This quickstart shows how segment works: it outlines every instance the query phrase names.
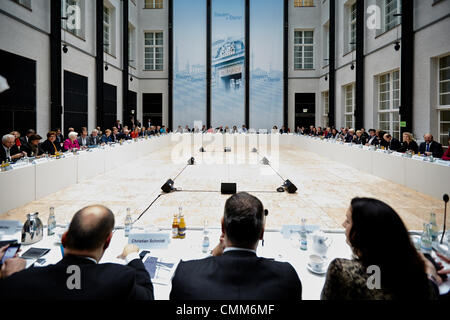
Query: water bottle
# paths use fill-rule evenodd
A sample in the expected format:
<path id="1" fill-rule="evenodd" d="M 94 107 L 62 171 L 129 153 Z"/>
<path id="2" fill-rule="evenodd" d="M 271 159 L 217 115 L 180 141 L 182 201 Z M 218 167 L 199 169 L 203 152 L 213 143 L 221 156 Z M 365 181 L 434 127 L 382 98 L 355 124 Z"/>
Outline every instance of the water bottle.
<path id="1" fill-rule="evenodd" d="M 125 220 L 125 237 L 128 237 L 132 228 L 132 224 L 133 224 L 131 215 L 130 210 L 130 208 L 127 208 L 127 212 Z"/>
<path id="2" fill-rule="evenodd" d="M 51 236 L 55 234 L 56 222 L 56 220 L 54 212 L 54 207 L 50 207 L 50 212 L 47 224 L 48 228 L 48 236 Z"/>
<path id="3" fill-rule="evenodd" d="M 210 244 L 209 237 L 209 232 L 207 228 L 208 221 L 206 220 L 205 219 L 203 233 L 202 251 L 203 253 L 207 253 L 209 249 Z"/>
<path id="4" fill-rule="evenodd" d="M 429 223 L 430 227 L 430 234 L 432 241 L 433 242 L 437 241 L 438 235 L 438 226 L 436 220 L 436 215 L 435 213 L 431 213 L 430 215 L 430 219 Z"/>
<path id="5" fill-rule="evenodd" d="M 308 250 L 307 249 L 307 235 L 306 224 L 306 220 L 307 219 L 303 218 L 301 220 L 300 238 L 300 249 L 304 251 Z"/>
<path id="6" fill-rule="evenodd" d="M 430 234 L 430 228 L 429 224 L 424 223 L 423 226 L 423 232 L 420 241 L 421 252 L 425 254 L 427 254 L 425 253 L 431 254 L 432 248 L 432 240 Z"/>

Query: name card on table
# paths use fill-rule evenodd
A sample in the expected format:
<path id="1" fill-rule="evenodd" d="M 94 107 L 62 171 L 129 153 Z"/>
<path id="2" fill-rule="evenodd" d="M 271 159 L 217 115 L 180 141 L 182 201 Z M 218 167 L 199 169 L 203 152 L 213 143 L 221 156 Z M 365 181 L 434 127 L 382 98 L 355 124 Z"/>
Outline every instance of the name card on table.
<path id="1" fill-rule="evenodd" d="M 0 220 L 0 232 L 1 232 L 6 235 L 11 235 L 15 234 L 17 230 L 21 225 L 20 221 L 12 220 Z"/>
<path id="2" fill-rule="evenodd" d="M 413 160 L 424 161 L 426 160 L 426 158 L 421 156 L 415 155 L 413 156 L 412 157 Z"/>
<path id="3" fill-rule="evenodd" d="M 392 154 L 397 157 L 402 157 L 405 155 L 403 153 L 395 152 L 392 153 Z"/>
<path id="4" fill-rule="evenodd" d="M 41 158 L 37 159 L 33 160 L 33 162 L 31 163 L 36 164 L 44 163 L 48 162 L 48 159 L 44 158 Z"/>
<path id="5" fill-rule="evenodd" d="M 291 235 L 291 234 L 296 233 L 298 234 L 301 230 L 302 226 L 300 225 L 283 225 L 281 231 L 280 231 L 284 238 L 289 239 Z M 315 231 L 320 229 L 321 228 L 317 225 L 305 225 L 307 233 L 311 233 Z"/>
<path id="6" fill-rule="evenodd" d="M 69 158 L 74 156 L 75 155 L 71 152 L 66 152 L 68 153 L 64 153 L 64 158 Z"/>
<path id="7" fill-rule="evenodd" d="M 141 249 L 163 249 L 167 248 L 170 242 L 170 235 L 167 233 L 137 233 L 133 234 L 130 234 L 128 243 L 137 245 Z"/>
<path id="8" fill-rule="evenodd" d="M 10 164 L 11 168 L 11 169 L 15 169 L 25 167 L 29 165 L 29 163 L 27 162 L 21 161 L 19 161 L 13 164 Z"/>
<path id="9" fill-rule="evenodd" d="M 437 161 L 436 159 L 436 164 L 444 166 L 450 166 L 450 161 L 442 160 L 443 159 L 438 159 Z"/>

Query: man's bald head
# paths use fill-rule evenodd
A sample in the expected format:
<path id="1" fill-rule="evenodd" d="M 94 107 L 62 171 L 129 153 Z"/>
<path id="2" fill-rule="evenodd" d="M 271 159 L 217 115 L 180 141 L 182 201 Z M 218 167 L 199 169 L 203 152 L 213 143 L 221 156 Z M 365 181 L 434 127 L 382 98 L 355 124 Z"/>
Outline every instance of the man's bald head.
<path id="1" fill-rule="evenodd" d="M 114 228 L 114 215 L 111 210 L 104 206 L 100 205 L 95 205 L 86 207 L 78 211 L 73 217 L 68 230 L 65 245 L 66 248 L 77 250 L 94 250 L 102 247 Z"/>

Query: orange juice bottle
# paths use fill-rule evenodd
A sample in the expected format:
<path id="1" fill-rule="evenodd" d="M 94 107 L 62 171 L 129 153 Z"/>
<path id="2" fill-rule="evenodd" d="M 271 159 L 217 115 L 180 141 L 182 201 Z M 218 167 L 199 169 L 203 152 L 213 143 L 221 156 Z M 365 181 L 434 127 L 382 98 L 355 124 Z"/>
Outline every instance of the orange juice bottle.
<path id="1" fill-rule="evenodd" d="M 180 206 L 179 211 L 179 219 L 178 234 L 178 238 L 183 239 L 185 238 L 186 232 L 186 224 L 184 219 L 184 215 L 182 213 L 182 209 Z"/>

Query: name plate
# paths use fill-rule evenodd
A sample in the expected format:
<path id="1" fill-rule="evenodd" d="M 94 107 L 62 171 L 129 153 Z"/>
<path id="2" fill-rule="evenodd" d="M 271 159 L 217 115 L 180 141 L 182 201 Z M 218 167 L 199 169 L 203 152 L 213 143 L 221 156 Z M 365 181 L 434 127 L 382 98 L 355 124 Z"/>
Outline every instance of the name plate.
<path id="1" fill-rule="evenodd" d="M 284 238 L 288 239 L 289 237 L 290 239 L 291 234 L 297 233 L 298 235 L 301 230 L 302 226 L 300 225 L 283 225 L 281 231 L 280 231 Z M 317 225 L 305 225 L 307 233 L 311 233 L 317 230 L 319 230 L 320 227 Z"/>
<path id="2" fill-rule="evenodd" d="M 375 152 L 386 153 L 386 150 L 379 149 Z"/>
<path id="3" fill-rule="evenodd" d="M 450 161 L 449 161 L 438 159 L 437 161 L 436 159 L 436 164 L 444 166 L 450 166 Z"/>
<path id="4" fill-rule="evenodd" d="M 33 162 L 31 163 L 36 164 L 44 163 L 48 162 L 48 159 L 44 158 L 41 158 L 37 159 L 33 160 Z"/>
<path id="5" fill-rule="evenodd" d="M 74 156 L 75 155 L 71 152 L 66 152 L 68 153 L 64 153 L 64 158 L 69 158 Z"/>
<path id="6" fill-rule="evenodd" d="M 136 233 L 134 234 L 130 234 L 128 243 L 137 245 L 141 249 L 167 249 L 170 242 L 170 235 L 167 233 Z"/>
<path id="7" fill-rule="evenodd" d="M 20 221 L 12 220 L 0 220 L 0 230 L 3 234 L 7 235 L 11 235 L 15 234 L 17 230 L 20 225 Z"/>
<path id="8" fill-rule="evenodd" d="M 413 158 L 411 159 L 421 161 L 425 161 L 425 157 L 420 156 L 416 155 L 415 155 L 411 157 Z"/>
<path id="9" fill-rule="evenodd" d="M 403 153 L 395 152 L 391 153 L 395 156 L 399 157 L 403 157 L 405 155 Z"/>

